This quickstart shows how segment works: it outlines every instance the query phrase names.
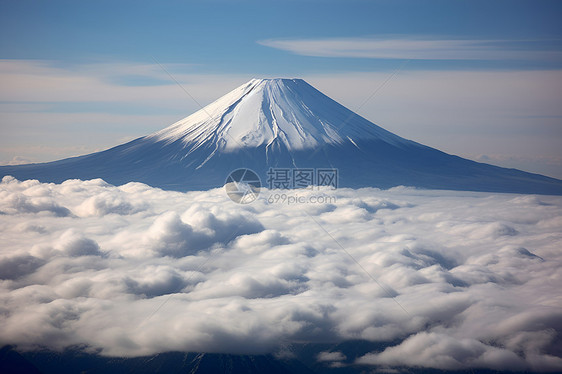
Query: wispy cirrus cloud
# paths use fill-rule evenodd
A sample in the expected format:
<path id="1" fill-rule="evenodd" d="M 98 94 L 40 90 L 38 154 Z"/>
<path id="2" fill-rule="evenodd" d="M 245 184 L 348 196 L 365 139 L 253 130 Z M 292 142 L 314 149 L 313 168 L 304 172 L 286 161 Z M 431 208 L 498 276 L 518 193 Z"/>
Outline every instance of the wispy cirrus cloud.
<path id="1" fill-rule="evenodd" d="M 562 61 L 562 53 L 559 49 L 552 49 L 552 40 L 547 47 L 546 41 L 534 40 L 496 40 L 452 39 L 412 36 L 393 36 L 389 37 L 364 37 L 342 38 L 312 39 L 270 39 L 258 41 L 259 44 L 305 56 L 326 57 L 341 57 L 383 59 L 447 60 L 533 60 Z"/>
<path id="2" fill-rule="evenodd" d="M 48 105 L 54 103 L 114 103 L 156 107 L 165 110 L 186 106 L 191 109 L 198 109 L 161 67 L 156 64 L 147 64 L 131 62 L 95 63 L 69 66 L 60 61 L 0 59 L 0 79 L 3 83 L 0 89 L 0 103 L 44 103 Z M 216 99 L 217 87 L 219 92 L 224 92 L 225 87 L 232 89 L 250 77 L 248 76 L 235 76 L 191 74 L 185 72 L 190 70 L 191 64 L 165 64 L 166 68 L 173 72 L 175 79 L 191 92 L 196 92 L 199 101 L 206 103 Z"/>

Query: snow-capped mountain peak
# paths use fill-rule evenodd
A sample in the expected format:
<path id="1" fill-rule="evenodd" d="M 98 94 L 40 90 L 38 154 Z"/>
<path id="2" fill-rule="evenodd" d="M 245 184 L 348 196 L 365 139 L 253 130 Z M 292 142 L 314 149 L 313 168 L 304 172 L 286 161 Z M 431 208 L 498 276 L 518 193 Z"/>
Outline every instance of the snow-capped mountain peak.
<path id="1" fill-rule="evenodd" d="M 150 136 L 160 141 L 172 142 L 180 140 L 190 148 L 213 143 L 218 150 L 229 152 L 243 147 L 253 148 L 262 146 L 271 147 L 283 146 L 290 151 L 314 148 L 323 144 L 340 144 L 362 139 L 366 140 L 375 138 L 392 143 L 400 142 L 404 140 L 364 119 L 326 96 L 301 79 L 276 79 L 253 79 L 230 92 L 197 112 Z"/>

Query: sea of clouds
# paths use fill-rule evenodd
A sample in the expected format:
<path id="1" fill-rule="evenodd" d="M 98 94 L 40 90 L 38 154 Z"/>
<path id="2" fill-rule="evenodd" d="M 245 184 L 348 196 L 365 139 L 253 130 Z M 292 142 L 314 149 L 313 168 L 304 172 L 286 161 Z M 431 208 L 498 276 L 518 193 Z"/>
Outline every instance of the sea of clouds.
<path id="1" fill-rule="evenodd" d="M 375 189 L 301 190 L 283 192 L 307 198 L 322 193 L 322 203 L 288 204 L 288 200 L 267 201 L 268 190 L 253 204 L 241 205 L 230 201 L 222 189 L 184 193 L 165 191 L 135 182 L 116 187 L 99 180 L 70 180 L 58 185 L 4 178 L 0 186 L 0 345 L 15 344 L 21 349 L 80 347 L 106 355 L 135 356 L 170 351 L 241 353 L 278 353 L 293 342 L 340 342 L 353 339 L 392 343 L 388 348 L 359 357 L 355 364 L 377 367 L 413 366 L 446 369 L 481 368 L 524 370 L 562 370 L 562 197 L 418 190 L 401 187 L 385 191 Z M 320 353 L 317 360 L 330 366 L 341 366 L 346 356 L 337 351 Z"/>

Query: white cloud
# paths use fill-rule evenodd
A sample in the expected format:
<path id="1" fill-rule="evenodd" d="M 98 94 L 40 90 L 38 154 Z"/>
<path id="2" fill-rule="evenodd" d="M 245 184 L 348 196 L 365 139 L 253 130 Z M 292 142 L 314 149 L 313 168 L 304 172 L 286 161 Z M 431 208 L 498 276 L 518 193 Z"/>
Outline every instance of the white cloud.
<path id="1" fill-rule="evenodd" d="M 109 64 L 105 63 L 61 67 L 59 61 L 0 59 L 0 77 L 4 83 L 0 91 L 0 101 L 10 104 L 17 103 L 90 102 L 124 103 L 156 106 L 169 109 L 183 104 L 193 108 L 198 107 L 166 73 L 158 64 L 120 63 Z M 208 75 L 204 76 L 186 73 L 191 70 L 189 66 L 163 63 L 165 67 L 174 74 L 174 78 L 180 82 L 189 92 L 195 92 L 198 100 L 205 104 L 217 98 L 213 96 L 217 83 L 221 87 L 235 88 L 238 80 L 246 78 L 232 76 Z M 143 79 L 135 85 L 124 83 L 122 79 L 133 75 L 146 80 L 153 80 L 157 83 L 143 83 Z M 154 97 L 161 97 L 156 103 Z"/>
<path id="2" fill-rule="evenodd" d="M 184 193 L 165 191 L 137 183 L 116 187 L 99 180 L 70 180 L 58 185 L 30 181 L 22 182 L 6 177 L 0 185 L 0 235 L 4 241 L 0 254 L 0 344 L 15 344 L 22 348 L 48 347 L 55 350 L 79 344 L 107 355 L 131 356 L 176 350 L 236 353 L 282 353 L 291 342 L 340 342 L 359 339 L 382 343 L 388 348 L 358 357 L 357 364 L 381 369 L 406 366 L 445 369 L 487 368 L 502 370 L 562 370 L 562 354 L 557 346 L 562 332 L 562 306 L 559 244 L 562 237 L 561 197 L 440 191 L 422 191 L 405 188 L 322 191 L 338 198 L 326 210 L 316 206 L 269 204 L 264 197 L 247 206 L 231 203 L 222 189 Z M 340 367 L 355 358 L 336 350 L 322 352 L 315 358 L 321 366 Z M 361 264 L 361 268 L 310 218 L 309 213 Z M 316 191 L 299 191 L 299 195 L 312 194 Z"/>
<path id="3" fill-rule="evenodd" d="M 19 156 L 14 156 L 11 160 L 6 163 L 6 165 L 13 165 L 28 164 L 32 162 L 32 161 L 23 157 Z"/>
<path id="4" fill-rule="evenodd" d="M 90 256 L 97 256 L 101 255 L 98 244 L 93 240 L 86 237 L 82 234 L 72 229 L 69 229 L 61 234 L 61 238 L 57 241 L 56 248 L 65 255 L 69 257 Z"/>
<path id="5" fill-rule="evenodd" d="M 342 361 L 346 359 L 345 355 L 342 353 L 337 351 L 335 352 L 331 352 L 325 351 L 327 352 L 322 352 L 317 356 L 318 361 Z"/>
<path id="6" fill-rule="evenodd" d="M 91 216 L 96 216 L 101 217 L 110 214 L 128 215 L 146 209 L 146 203 L 140 202 L 135 205 L 128 201 L 127 202 L 126 194 L 119 191 L 116 193 L 111 193 L 105 192 L 97 194 L 88 198 L 76 208 L 76 212 L 82 217 Z"/>
<path id="7" fill-rule="evenodd" d="M 398 346 L 389 348 L 378 354 L 371 354 L 364 356 L 358 360 L 359 363 L 376 365 L 405 366 L 426 367 L 449 370 L 472 368 L 484 368 L 519 371 L 526 366 L 524 360 L 512 351 L 487 345 L 475 339 L 459 339 L 442 334 L 421 332 L 407 339 Z"/>
<path id="8" fill-rule="evenodd" d="M 419 36 L 397 36 L 399 37 L 343 38 L 303 39 L 270 39 L 257 42 L 262 45 L 306 56 L 329 57 L 340 57 L 389 59 L 452 60 L 540 60 L 547 59 L 557 61 L 562 60 L 562 53 L 556 50 L 538 50 L 523 48 L 530 40 L 480 40 L 423 38 Z"/>
<path id="9" fill-rule="evenodd" d="M 341 352 L 337 351 L 333 352 L 325 351 L 324 352 L 320 352 L 317 356 L 317 361 L 323 363 L 327 363 L 329 366 L 335 368 L 342 367 L 345 365 L 340 361 L 342 361 L 346 360 L 346 356 Z"/>

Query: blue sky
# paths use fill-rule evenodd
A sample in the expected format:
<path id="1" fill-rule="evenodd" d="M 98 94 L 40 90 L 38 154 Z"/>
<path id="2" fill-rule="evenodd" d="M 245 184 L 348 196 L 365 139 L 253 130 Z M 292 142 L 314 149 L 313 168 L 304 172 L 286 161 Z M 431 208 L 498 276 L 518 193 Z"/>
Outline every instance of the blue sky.
<path id="1" fill-rule="evenodd" d="M 302 77 L 325 93 L 378 124 L 402 136 L 470 158 L 562 177 L 562 89 L 562 1 L 212 1 L 149 1 L 0 1 L 0 130 L 0 158 L 1 162 L 45 161 L 102 149 L 156 130 L 192 113 L 197 107 L 157 65 L 164 65 L 200 103 L 206 104 L 253 77 Z M 389 76 L 394 77 L 364 106 L 360 106 Z"/>
<path id="2" fill-rule="evenodd" d="M 517 42 L 535 40 L 520 47 L 533 50 L 553 44 L 560 48 L 561 27 L 559 23 L 562 7 L 559 1 L 403 1 L 399 0 L 385 1 L 181 1 L 150 2 L 146 1 L 63 1 L 48 2 L 24 1 L 3 1 L 0 21 L 2 30 L 2 58 L 59 60 L 70 64 L 112 59 L 152 63 L 152 55 L 169 63 L 185 63 L 196 64 L 200 72 L 241 72 L 260 74 L 296 73 L 341 70 L 381 70 L 393 66 L 393 61 L 376 61 L 350 58 L 336 59 L 306 58 L 265 47 L 255 42 L 270 39 L 309 39 L 373 37 L 430 37 L 454 39 L 501 40 Z M 443 63 L 438 60 L 417 68 L 505 67 L 496 63 Z M 533 61 L 532 67 L 554 66 L 552 61 Z M 530 66 L 511 61 L 509 68 Z"/>

